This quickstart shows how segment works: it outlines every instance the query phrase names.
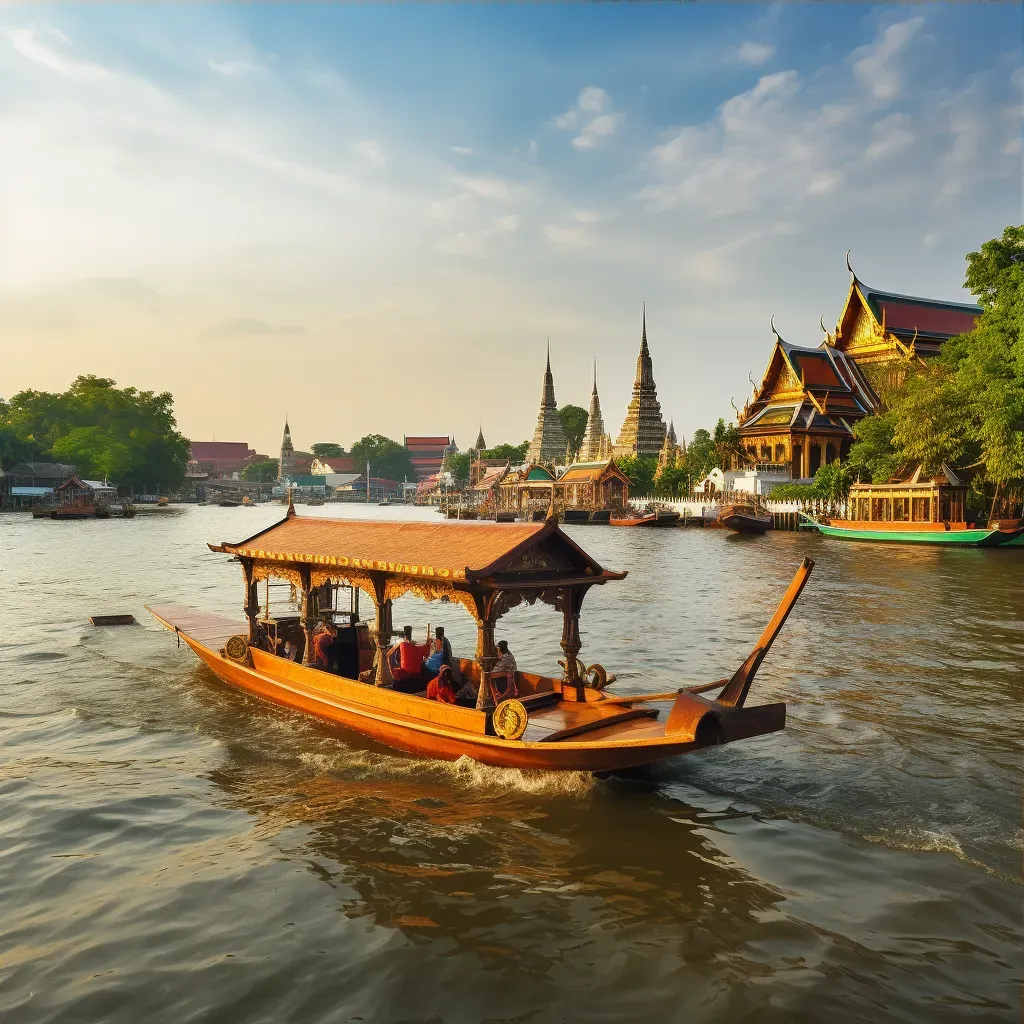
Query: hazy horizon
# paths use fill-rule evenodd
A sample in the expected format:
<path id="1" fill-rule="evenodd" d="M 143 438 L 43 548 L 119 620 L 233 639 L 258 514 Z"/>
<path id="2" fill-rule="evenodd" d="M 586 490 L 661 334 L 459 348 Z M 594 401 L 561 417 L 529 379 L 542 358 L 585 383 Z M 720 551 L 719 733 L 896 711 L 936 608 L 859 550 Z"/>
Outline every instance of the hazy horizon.
<path id="1" fill-rule="evenodd" d="M 0 6 L 0 182 L 0 335 L 5 341 L 0 396 L 26 388 L 63 391 L 77 374 L 94 373 L 139 388 L 173 392 L 179 427 L 190 438 L 242 441 L 275 455 L 287 411 L 296 447 L 363 436 L 453 433 L 464 450 L 482 427 L 488 444 L 518 443 L 533 434 L 548 337 L 557 400 L 587 406 L 595 356 L 605 425 L 615 436 L 626 410 L 639 343 L 643 301 L 662 411 L 686 437 L 741 405 L 771 355 L 770 315 L 784 338 L 799 345 L 820 342 L 819 315 L 833 326 L 847 292 L 846 249 L 862 280 L 888 290 L 963 301 L 964 255 L 1021 218 L 1020 106 L 1022 13 L 1019 5 L 889 5 L 231 6 Z"/>

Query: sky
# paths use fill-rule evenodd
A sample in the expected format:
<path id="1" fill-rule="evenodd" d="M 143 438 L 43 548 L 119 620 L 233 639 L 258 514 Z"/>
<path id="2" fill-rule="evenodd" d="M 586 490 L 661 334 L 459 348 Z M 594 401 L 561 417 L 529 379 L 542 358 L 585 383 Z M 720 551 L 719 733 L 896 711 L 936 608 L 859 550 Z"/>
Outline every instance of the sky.
<path id="1" fill-rule="evenodd" d="M 964 255 L 1021 219 L 1021 5 L 598 4 L 26 5 L 0 3 L 0 396 L 26 388 L 61 391 L 82 372 L 174 395 L 179 427 L 194 440 L 244 440 L 263 453 L 276 453 L 287 414 L 297 448 L 328 440 L 348 445 L 364 434 L 453 434 L 466 449 L 482 426 L 489 445 L 528 439 L 536 421 L 548 338 L 557 400 L 587 406 L 595 358 L 606 428 L 615 435 L 624 417 L 635 371 L 643 302 L 662 411 L 684 437 L 741 407 L 772 354 L 771 315 L 787 342 L 818 345 L 820 316 L 834 326 L 847 291 L 846 250 L 860 278 L 876 288 L 963 301 Z"/>

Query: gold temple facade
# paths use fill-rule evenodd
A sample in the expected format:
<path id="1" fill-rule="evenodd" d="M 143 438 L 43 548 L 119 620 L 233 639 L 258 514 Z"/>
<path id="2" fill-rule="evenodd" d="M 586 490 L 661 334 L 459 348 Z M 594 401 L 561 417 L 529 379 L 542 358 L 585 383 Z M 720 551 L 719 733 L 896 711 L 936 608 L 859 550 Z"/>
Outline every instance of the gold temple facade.
<path id="1" fill-rule="evenodd" d="M 872 288 L 860 281 L 846 260 L 852 280 L 834 333 L 821 326 L 826 336 L 817 349 L 788 345 L 771 326 L 776 340 L 765 374 L 739 417 L 739 429 L 744 456 L 735 460 L 735 465 L 785 467 L 793 479 L 811 479 L 820 467 L 846 457 L 853 442 L 855 422 L 883 407 L 885 395 L 900 384 L 910 365 L 936 355 L 947 338 L 972 330 L 981 307 L 901 295 Z"/>

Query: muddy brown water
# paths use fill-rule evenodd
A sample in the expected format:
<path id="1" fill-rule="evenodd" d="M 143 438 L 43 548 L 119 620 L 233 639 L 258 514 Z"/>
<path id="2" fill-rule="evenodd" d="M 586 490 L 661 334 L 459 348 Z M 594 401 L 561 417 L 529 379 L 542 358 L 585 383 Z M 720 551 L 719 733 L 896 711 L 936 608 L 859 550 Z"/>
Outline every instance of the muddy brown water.
<path id="1" fill-rule="evenodd" d="M 281 508 L 171 508 L 124 520 L 57 523 L 11 514 L 0 517 L 3 634 L 0 643 L 0 1017 L 6 1022 L 66 1021 L 539 1022 L 570 1021 L 1019 1021 L 1022 971 L 1021 800 L 1024 670 L 1024 550 L 966 551 L 846 544 L 803 533 L 741 539 L 716 530 L 569 529 L 603 564 L 631 571 L 627 580 L 593 590 L 584 604 L 584 657 L 619 674 L 618 687 L 653 692 L 727 675 L 749 651 L 802 555 L 818 561 L 809 585 L 759 675 L 752 699 L 789 703 L 786 732 L 677 759 L 639 777 L 600 779 L 414 760 L 223 687 L 143 611 L 143 603 L 178 601 L 240 615 L 241 572 L 205 542 L 241 539 L 270 523 Z M 500 626 L 523 669 L 554 670 L 561 621 L 547 606 L 515 609 Z M 444 624 L 458 653 L 472 652 L 475 631 L 463 609 L 408 599 L 396 607 L 395 624 Z M 437 517 L 423 510 L 323 507 L 306 514 Z M 138 626 L 91 628 L 90 613 L 134 612 Z"/>

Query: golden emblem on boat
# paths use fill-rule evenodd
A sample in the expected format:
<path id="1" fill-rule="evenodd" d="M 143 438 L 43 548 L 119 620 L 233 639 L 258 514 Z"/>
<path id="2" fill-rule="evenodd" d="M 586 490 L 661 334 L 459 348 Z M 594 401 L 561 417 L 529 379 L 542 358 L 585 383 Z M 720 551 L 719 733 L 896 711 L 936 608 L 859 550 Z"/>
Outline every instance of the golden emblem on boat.
<path id="1" fill-rule="evenodd" d="M 524 733 L 528 723 L 528 713 L 523 703 L 519 699 L 511 698 L 503 701 L 497 705 L 492 717 L 492 721 L 495 732 L 499 737 L 510 740 L 519 739 Z"/>
<path id="2" fill-rule="evenodd" d="M 248 638 L 242 635 L 236 635 L 229 637 L 225 644 L 225 653 L 228 658 L 237 662 L 243 662 L 247 660 L 249 643 Z"/>

